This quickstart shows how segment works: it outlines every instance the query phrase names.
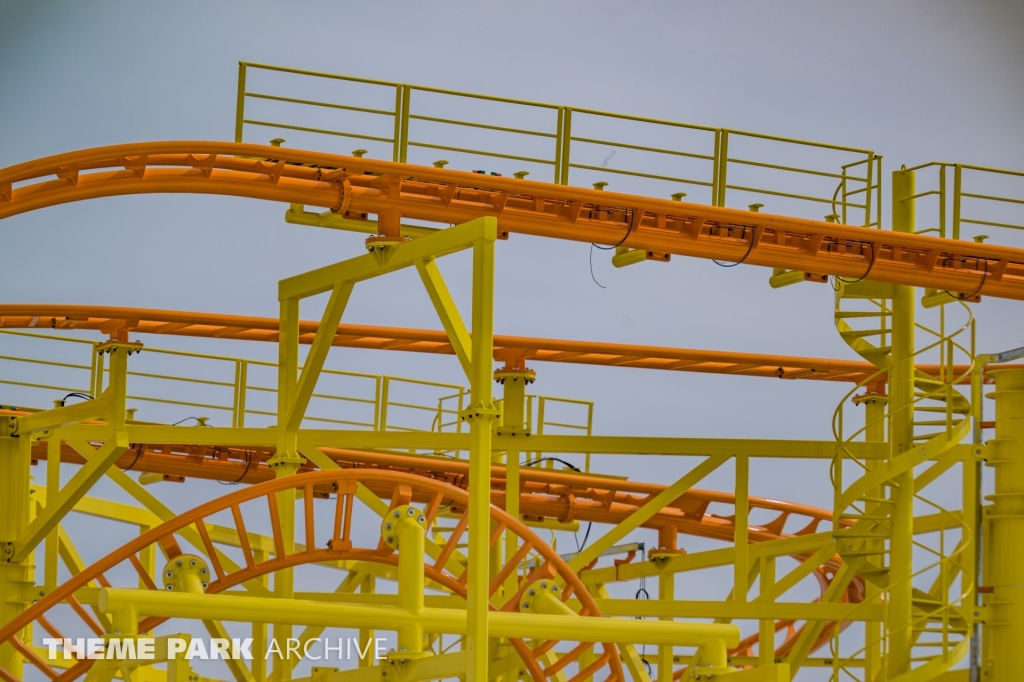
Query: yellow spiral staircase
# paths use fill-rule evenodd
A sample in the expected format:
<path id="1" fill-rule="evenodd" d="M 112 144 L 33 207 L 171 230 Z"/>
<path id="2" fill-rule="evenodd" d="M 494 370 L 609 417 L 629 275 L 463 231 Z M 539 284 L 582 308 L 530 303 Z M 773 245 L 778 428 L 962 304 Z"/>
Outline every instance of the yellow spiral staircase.
<path id="1" fill-rule="evenodd" d="M 909 637 L 911 670 L 895 676 L 881 667 L 890 657 L 881 655 L 895 633 L 878 624 L 874 638 L 869 625 L 864 646 L 854 653 L 839 654 L 839 628 L 833 636 L 833 680 L 923 682 L 942 675 L 963 658 L 968 649 L 968 625 L 958 611 L 974 590 L 962 568 L 963 548 L 972 531 L 964 526 L 959 517 L 917 492 L 952 465 L 951 458 L 942 458 L 970 432 L 971 404 L 955 387 L 965 376 L 954 376 L 953 357 L 973 363 L 972 351 L 955 340 L 974 323 L 966 306 L 968 321 L 951 333 L 946 333 L 947 311 L 941 306 L 938 332 L 919 323 L 914 326 L 928 336 L 928 341 L 903 362 L 919 362 L 924 353 L 939 353 L 939 377 L 914 369 L 913 446 L 882 460 L 864 460 L 854 455 L 847 444 L 863 434 L 870 440 L 883 440 L 894 413 L 885 396 L 885 378 L 894 365 L 891 341 L 893 286 L 880 283 L 835 281 L 835 325 L 842 339 L 862 357 L 878 368 L 878 372 L 850 392 L 836 410 L 834 429 L 838 445 L 832 473 L 836 490 L 834 540 L 838 554 L 865 580 L 865 603 L 888 605 L 894 584 L 890 572 L 894 507 L 901 476 L 921 464 L 935 463 L 915 481 L 914 501 L 931 507 L 936 513 L 956 518 L 962 532 L 953 548 L 947 546 L 946 531 L 940 531 L 936 547 L 915 537 L 914 550 L 919 557 L 923 552 L 931 558 L 926 567 L 915 566 L 909 580 L 920 582 L 933 573 L 938 573 L 929 591 L 913 587 L 912 632 Z M 853 403 L 876 403 L 877 409 L 868 412 L 865 426 L 844 438 L 842 426 L 842 407 L 851 397 Z M 844 467 L 847 478 L 853 468 L 857 477 L 850 484 L 843 485 Z M 852 395 L 863 386 L 866 390 L 860 396 Z"/>

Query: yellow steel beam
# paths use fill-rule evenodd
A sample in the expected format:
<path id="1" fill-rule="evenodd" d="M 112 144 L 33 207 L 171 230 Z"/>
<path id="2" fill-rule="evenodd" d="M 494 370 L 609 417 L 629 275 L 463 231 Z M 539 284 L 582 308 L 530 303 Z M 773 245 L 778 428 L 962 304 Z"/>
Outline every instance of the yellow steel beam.
<path id="1" fill-rule="evenodd" d="M 597 598 L 596 602 L 604 616 L 643 618 L 699 618 L 757 620 L 761 619 L 838 621 L 843 620 L 866 621 L 884 621 L 884 611 L 882 605 L 859 606 L 843 603 L 810 603 L 763 601 L 759 602 L 666 600 L 606 599 Z M 578 610 L 579 601 L 571 600 L 568 605 Z"/>
<path id="2" fill-rule="evenodd" d="M 492 454 L 492 426 L 498 413 L 492 401 L 493 361 L 494 250 L 498 222 L 492 216 L 475 221 L 473 229 L 472 308 L 472 342 L 470 362 L 470 406 L 460 417 L 469 421 L 470 433 L 469 497 L 468 510 L 469 532 L 467 596 L 466 671 L 468 679 L 474 681 L 487 680 L 489 622 L 491 618 L 489 592 L 491 472 Z M 428 237 L 418 241 L 427 241 L 435 237 Z"/>
<path id="3" fill-rule="evenodd" d="M 575 571 L 579 571 L 613 545 L 651 518 L 666 506 L 670 504 L 701 480 L 728 460 L 728 455 L 716 455 L 705 460 L 673 484 L 647 502 L 632 514 L 570 560 L 567 564 Z"/>
<path id="4" fill-rule="evenodd" d="M 299 429 L 331 346 L 337 329 L 353 289 L 353 283 L 341 283 L 335 285 L 313 342 L 307 355 L 294 394 L 290 398 L 290 404 L 285 422 L 285 431 L 295 431 Z"/>
<path id="5" fill-rule="evenodd" d="M 62 489 L 56 499 L 48 500 L 48 504 L 38 516 L 22 531 L 14 542 L 14 550 L 10 562 L 19 563 L 28 558 L 37 545 L 58 525 L 63 518 L 113 464 L 129 446 L 127 436 L 122 430 L 112 433 L 85 465 L 81 467 Z"/>
<path id="6" fill-rule="evenodd" d="M 16 418 L 16 434 L 28 434 L 53 428 L 73 423 L 107 416 L 111 408 L 112 397 L 109 391 L 93 400 L 89 400 L 48 410 L 25 416 Z"/>
<path id="7" fill-rule="evenodd" d="M 417 270 L 438 315 L 443 327 L 451 342 L 454 351 L 467 377 L 471 377 L 471 339 L 452 297 L 446 285 L 435 260 L 431 259 L 424 259 L 415 262 Z"/>
<path id="8" fill-rule="evenodd" d="M 389 248 L 383 264 L 376 254 L 367 254 L 282 280 L 279 285 L 279 300 L 306 298 L 330 290 L 337 284 L 345 282 L 355 283 L 412 266 L 418 261 L 427 258 L 436 258 L 470 248 L 476 241 L 489 237 L 492 242 L 498 234 L 494 218 L 477 218 L 425 237 Z"/>
<path id="9" fill-rule="evenodd" d="M 326 627 L 369 627 L 385 630 L 394 630 L 415 621 L 420 622 L 426 632 L 464 634 L 468 631 L 467 611 L 425 608 L 419 615 L 396 608 L 264 598 L 109 588 L 100 590 L 99 608 L 108 613 L 130 606 L 136 608 L 139 615 L 197 619 L 216 618 L 237 622 L 281 622 L 299 625 L 322 625 Z M 718 644 L 733 647 L 739 643 L 739 628 L 729 625 L 591 617 L 543 615 L 513 612 L 491 612 L 490 635 L 500 637 L 590 642 L 668 644 L 678 646 L 700 646 Z"/>

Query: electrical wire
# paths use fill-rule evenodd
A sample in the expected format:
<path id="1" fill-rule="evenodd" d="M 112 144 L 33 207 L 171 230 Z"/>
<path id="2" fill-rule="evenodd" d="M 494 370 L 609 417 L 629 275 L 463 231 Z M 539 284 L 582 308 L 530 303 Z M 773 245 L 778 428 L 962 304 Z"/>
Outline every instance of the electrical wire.
<path id="1" fill-rule="evenodd" d="M 872 242 L 867 242 L 871 252 L 871 258 L 869 266 L 864 274 L 859 278 L 855 280 L 846 280 L 838 276 L 833 276 L 833 289 L 838 292 L 839 288 L 835 284 L 836 280 L 845 284 L 850 284 L 859 283 L 869 276 L 877 260 L 877 253 Z"/>
<path id="2" fill-rule="evenodd" d="M 603 289 L 606 289 L 607 287 L 598 282 L 594 274 L 593 267 L 593 261 L 592 259 L 593 255 L 593 251 L 595 244 L 591 243 L 591 248 L 589 254 L 589 258 L 590 272 L 593 282 Z"/>
<path id="3" fill-rule="evenodd" d="M 171 425 L 172 426 L 176 426 L 181 424 L 189 420 L 196 420 L 197 424 L 205 426 L 210 426 L 207 424 L 203 424 L 198 417 L 187 417 Z"/>
<path id="4" fill-rule="evenodd" d="M 143 447 L 143 443 L 135 444 L 134 448 L 136 451 L 136 455 L 132 462 L 130 466 L 124 469 L 125 472 L 132 470 L 137 463 L 142 453 Z"/>
<path id="5" fill-rule="evenodd" d="M 964 296 L 963 298 L 954 295 L 945 289 L 945 293 L 956 300 L 968 300 L 973 298 L 980 294 L 981 289 L 983 288 L 986 282 L 988 272 L 987 267 L 987 259 L 980 259 L 983 266 L 983 273 L 981 281 L 975 292 L 968 296 Z"/>
<path id="6" fill-rule="evenodd" d="M 217 481 L 219 484 L 229 486 L 235 486 L 239 484 L 249 472 L 249 471 L 253 458 L 251 451 L 245 450 L 246 460 L 246 465 L 245 469 L 239 478 L 233 482 Z"/>
<path id="7" fill-rule="evenodd" d="M 542 457 L 535 460 L 522 462 L 521 466 L 530 467 L 545 461 L 551 461 L 560 463 L 572 470 L 578 473 L 582 473 L 582 470 L 569 462 L 556 457 Z M 588 525 L 582 544 L 580 544 L 577 533 L 574 533 L 574 539 L 576 542 L 578 552 L 581 552 L 585 547 L 588 541 L 593 523 L 591 520 Z"/>
<path id="8" fill-rule="evenodd" d="M 61 406 L 64 406 L 67 399 L 71 397 L 79 398 L 85 400 L 93 400 L 94 398 L 90 395 L 84 393 L 78 392 L 73 392 L 66 394 L 61 401 Z"/>
<path id="9" fill-rule="evenodd" d="M 754 245 L 754 240 L 755 234 L 751 235 L 747 251 L 740 260 L 732 263 L 724 263 L 714 259 L 710 259 L 718 266 L 728 268 L 735 267 L 745 262 L 751 253 Z M 743 239 L 748 229 L 754 230 L 752 228 L 742 227 L 741 240 Z"/>

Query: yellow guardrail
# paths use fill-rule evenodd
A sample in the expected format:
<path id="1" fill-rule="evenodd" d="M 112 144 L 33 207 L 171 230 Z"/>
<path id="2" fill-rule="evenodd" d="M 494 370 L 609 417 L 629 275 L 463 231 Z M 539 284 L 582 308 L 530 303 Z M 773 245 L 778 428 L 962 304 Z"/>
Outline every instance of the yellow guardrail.
<path id="1" fill-rule="evenodd" d="M 1018 223 L 992 219 L 991 213 L 1010 212 L 1013 208 L 1024 206 L 1024 172 L 949 162 L 929 162 L 906 170 L 913 171 L 935 170 L 935 177 L 931 187 L 905 200 L 917 203 L 918 199 L 934 196 L 936 200 L 936 223 L 916 233 L 935 233 L 942 237 L 957 239 L 964 238 L 962 227 L 968 225 L 1024 230 L 1024 209 L 1017 208 Z M 981 193 L 972 188 L 980 185 L 988 186 L 997 185 L 1001 181 L 1007 185 L 1018 179 L 1017 196 L 1002 196 L 991 193 Z M 988 235 L 975 235 L 975 240 L 985 240 Z M 948 178 L 952 172 L 952 184 Z"/>
<path id="2" fill-rule="evenodd" d="M 203 424 L 210 418 L 200 412 L 212 411 L 228 418 L 232 427 L 246 427 L 248 417 L 263 418 L 264 426 L 276 422 L 276 362 L 149 347 L 137 358 L 161 356 L 159 371 L 141 371 L 139 358 L 132 362 L 137 368 L 129 371 L 128 418 L 134 421 L 141 404 L 189 408 L 187 417 Z M 411 431 L 464 432 L 460 416 L 468 401 L 469 389 L 457 384 L 324 368 L 311 405 L 320 407 L 305 417 L 306 422 L 380 431 Z M 104 355 L 92 352 L 94 341 L 43 333 L 0 329 L 0 334 L 16 338 L 57 342 L 62 349 L 88 347 L 89 363 L 67 361 L 59 351 L 60 359 L 39 358 L 43 347 L 33 343 L 31 357 L 4 349 L 0 354 L 0 384 L 16 388 L 49 394 L 46 399 L 28 409 L 43 409 L 76 393 L 76 399 L 88 399 L 101 394 L 109 371 L 104 367 Z M 593 402 L 575 399 L 528 395 L 526 416 L 527 428 L 538 433 L 554 430 L 591 434 L 593 426 Z M 28 368 L 53 368 L 60 380 L 51 381 L 35 380 L 32 369 L 17 377 L 8 369 L 16 364 Z M 580 421 L 567 417 L 550 420 L 551 406 L 575 405 L 584 407 L 585 415 Z M 338 379 L 355 385 L 349 391 L 331 390 L 330 384 Z M 268 376 L 264 386 L 257 375 L 262 372 Z M 13 401 L 0 398 L 8 408 Z M 183 388 L 194 389 L 184 395 Z"/>
<path id="3" fill-rule="evenodd" d="M 460 155 L 461 160 L 474 164 L 483 159 L 521 162 L 527 168 L 511 173 L 519 177 L 544 171 L 557 184 L 587 184 L 618 176 L 632 193 L 687 196 L 681 189 L 697 189 L 701 195 L 688 199 L 725 207 L 727 196 L 740 197 L 743 205 L 773 200 L 772 212 L 793 214 L 802 210 L 820 219 L 822 208 L 844 223 L 881 227 L 882 157 L 869 150 L 730 129 L 509 98 L 240 61 L 234 139 L 241 143 L 248 126 L 370 142 L 377 156 L 390 155 L 393 161 L 410 162 L 410 150 L 435 150 Z M 311 118 L 331 112 L 349 117 L 345 126 L 312 125 Z M 299 95 L 311 89 L 319 94 L 340 84 L 346 89 L 332 101 Z M 603 132 L 618 127 L 626 126 L 613 140 Z M 655 185 L 634 186 L 638 181 L 655 181 Z M 431 162 L 442 167 L 449 161 L 441 159 Z M 671 146 L 662 140 L 678 136 Z M 431 112 L 432 104 L 446 115 Z M 361 149 L 350 152 L 359 155 L 370 152 Z M 807 181 L 818 184 L 808 192 Z M 419 157 L 411 162 L 431 163 Z"/>

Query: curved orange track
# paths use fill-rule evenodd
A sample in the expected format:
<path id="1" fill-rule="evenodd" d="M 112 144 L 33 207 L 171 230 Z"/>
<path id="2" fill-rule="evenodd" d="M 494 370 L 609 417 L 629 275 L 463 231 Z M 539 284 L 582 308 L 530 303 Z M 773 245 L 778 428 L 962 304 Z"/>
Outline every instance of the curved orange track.
<path id="1" fill-rule="evenodd" d="M 496 216 L 501 231 L 640 249 L 656 253 L 720 259 L 854 278 L 870 273 L 870 280 L 1024 300 L 1024 250 L 1014 248 L 887 231 L 515 179 L 284 148 L 228 142 L 180 141 L 127 144 L 84 150 L 31 161 L 0 170 L 0 219 L 63 203 L 110 196 L 149 193 L 219 194 L 314 206 L 350 214 L 382 214 L 395 231 L 401 217 L 452 225 L 488 215 Z"/>

